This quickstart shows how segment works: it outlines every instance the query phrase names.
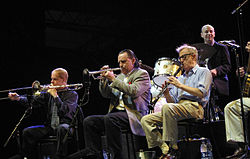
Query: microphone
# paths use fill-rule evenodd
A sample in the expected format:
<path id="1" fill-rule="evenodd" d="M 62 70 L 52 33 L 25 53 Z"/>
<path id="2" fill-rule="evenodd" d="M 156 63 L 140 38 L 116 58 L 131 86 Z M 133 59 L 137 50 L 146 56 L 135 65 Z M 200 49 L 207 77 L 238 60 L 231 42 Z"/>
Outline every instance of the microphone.
<path id="1" fill-rule="evenodd" d="M 33 94 L 37 96 L 40 95 L 41 92 L 40 91 L 41 88 L 40 83 L 38 80 L 35 80 L 32 84 L 32 90 Z"/>
<path id="2" fill-rule="evenodd" d="M 83 82 L 85 87 L 89 87 L 90 85 L 90 77 L 89 72 L 87 68 L 86 67 L 83 71 Z"/>
<path id="3" fill-rule="evenodd" d="M 40 89 L 40 82 L 37 80 L 32 83 L 32 88 L 33 90 L 37 90 Z"/>
<path id="4" fill-rule="evenodd" d="M 219 43 L 224 44 L 231 47 L 240 48 L 240 46 L 236 44 L 235 45 L 235 40 L 222 40 L 224 41 L 219 41 Z"/>

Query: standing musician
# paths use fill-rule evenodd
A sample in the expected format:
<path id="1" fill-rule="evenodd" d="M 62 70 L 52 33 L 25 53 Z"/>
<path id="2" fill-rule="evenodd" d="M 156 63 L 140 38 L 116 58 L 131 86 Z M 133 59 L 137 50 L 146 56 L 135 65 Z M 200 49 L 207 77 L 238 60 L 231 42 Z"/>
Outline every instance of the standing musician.
<path id="1" fill-rule="evenodd" d="M 29 159 L 35 159 L 39 156 L 33 153 L 35 151 L 37 142 L 40 139 L 50 135 L 56 135 L 58 140 L 57 145 L 57 149 L 56 158 L 60 158 L 67 154 L 62 153 L 63 147 L 62 142 L 65 135 L 73 118 L 74 113 L 77 107 L 78 98 L 78 94 L 74 91 L 70 90 L 71 91 L 66 91 L 67 88 L 60 88 L 56 89 L 48 89 L 47 92 L 42 93 L 38 96 L 34 96 L 31 100 L 31 105 L 34 109 L 40 107 L 46 114 L 46 118 L 43 125 L 32 126 L 24 129 L 22 136 L 23 140 L 22 145 L 22 153 L 20 157 L 26 157 Z M 56 68 L 51 73 L 51 86 L 55 86 L 66 85 L 68 80 L 68 73 L 65 69 L 61 68 Z M 25 105 L 29 105 L 27 97 L 23 96 L 20 96 L 16 93 L 9 93 L 8 97 L 12 100 L 18 101 Z"/>
<path id="2" fill-rule="evenodd" d="M 149 75 L 146 70 L 140 69 L 139 66 L 138 60 L 136 56 L 132 50 L 126 49 L 119 52 L 118 57 L 118 62 L 121 69 L 121 73 L 116 77 L 112 71 L 105 71 L 100 75 L 104 78 L 99 82 L 99 89 L 102 96 L 110 99 L 109 112 L 105 115 L 94 115 L 86 117 L 83 122 L 84 128 L 85 147 L 91 149 L 91 152 L 93 152 L 98 156 L 95 158 L 102 158 L 101 137 L 104 133 L 106 135 L 107 139 L 108 146 L 111 152 L 112 159 L 121 159 L 125 156 L 122 156 L 121 130 L 131 130 L 133 134 L 143 136 L 145 135 L 140 122 L 142 116 L 146 115 L 148 111 L 148 105 L 150 101 L 150 87 L 151 87 Z M 108 65 L 101 68 L 104 69 L 108 69 Z"/>
<path id="3" fill-rule="evenodd" d="M 197 64 L 198 60 L 198 52 L 196 48 L 185 44 L 175 49 L 179 54 L 179 59 L 182 65 L 184 70 L 184 74 L 177 78 L 173 76 L 169 76 L 169 84 L 173 84 L 173 88 L 167 88 L 164 95 L 168 103 L 162 106 L 161 112 L 154 113 L 144 116 L 141 120 L 142 126 L 145 132 L 149 148 L 160 147 L 162 154 L 160 158 L 162 159 L 171 156 L 176 156 L 178 151 L 177 141 L 178 137 L 178 133 L 177 122 L 184 119 L 193 118 L 202 119 L 204 110 L 203 109 L 206 105 L 209 99 L 210 91 L 210 87 L 212 80 L 212 76 L 210 72 L 207 68 L 201 67 Z M 158 126 L 163 125 L 162 134 L 159 131 Z"/>
<path id="4" fill-rule="evenodd" d="M 208 45 L 212 47 L 214 51 L 210 52 L 209 55 L 206 55 L 200 54 L 200 56 L 206 56 L 208 57 L 207 66 L 211 73 L 213 77 L 213 81 L 211 98 L 214 98 L 215 102 L 213 106 L 220 106 L 220 109 L 223 110 L 224 106 L 228 103 L 229 99 L 229 88 L 228 73 L 230 72 L 231 68 L 230 55 L 227 46 L 223 45 L 219 43 L 214 40 L 215 36 L 215 32 L 214 27 L 208 24 L 202 27 L 201 32 L 201 36 L 204 40 L 204 46 Z"/>
<path id="5" fill-rule="evenodd" d="M 225 116 L 226 139 L 228 143 L 236 143 L 238 147 L 232 155 L 225 157 L 228 158 L 242 158 L 241 156 L 245 155 L 247 151 L 247 146 L 244 140 L 243 124 L 242 120 L 241 109 L 241 104 L 240 99 L 237 99 L 227 104 L 224 110 Z M 243 102 L 244 114 L 247 114 L 250 109 L 249 87 L 250 87 L 249 79 L 245 82 L 248 82 L 245 89 L 249 91 L 245 94 L 243 92 L 243 99 L 242 97 Z M 245 72 L 242 66 L 240 69 L 240 77 L 244 77 Z M 249 40 L 246 47 L 246 51 L 250 53 L 250 42 Z M 249 64 L 250 60 L 248 60 L 248 66 L 249 68 Z M 249 73 L 249 69 L 248 67 L 247 73 Z M 249 127 L 249 122 L 248 125 Z"/>

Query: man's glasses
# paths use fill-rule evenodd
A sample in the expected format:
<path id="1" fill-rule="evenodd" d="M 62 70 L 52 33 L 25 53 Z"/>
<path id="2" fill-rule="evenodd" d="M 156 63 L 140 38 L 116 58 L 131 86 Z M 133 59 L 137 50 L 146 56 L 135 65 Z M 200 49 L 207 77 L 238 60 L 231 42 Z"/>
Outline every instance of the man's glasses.
<path id="1" fill-rule="evenodd" d="M 179 57 L 178 60 L 181 61 L 181 59 L 185 60 L 188 55 L 192 55 L 194 53 L 188 53 L 190 54 L 185 54 Z"/>

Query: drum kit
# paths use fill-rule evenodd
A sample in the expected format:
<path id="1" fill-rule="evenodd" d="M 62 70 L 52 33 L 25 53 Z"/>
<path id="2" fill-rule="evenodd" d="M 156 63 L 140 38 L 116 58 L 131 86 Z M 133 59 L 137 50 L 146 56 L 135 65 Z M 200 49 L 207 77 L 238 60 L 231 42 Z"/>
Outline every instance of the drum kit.
<path id="1" fill-rule="evenodd" d="M 162 88 L 163 84 L 165 84 L 165 80 L 167 83 L 170 76 L 174 76 L 178 77 L 182 74 L 180 70 L 181 64 L 177 59 L 173 58 L 165 57 L 161 57 L 163 58 L 159 58 L 155 63 L 155 65 L 154 69 L 149 66 L 145 65 L 146 64 L 141 64 L 142 68 L 146 70 L 150 73 L 151 73 L 153 72 L 153 76 L 151 82 L 151 91 L 150 89 L 151 95 L 151 103 L 154 103 L 151 109 L 153 109 L 153 112 L 159 112 L 161 109 L 162 105 L 163 105 L 167 102 L 164 97 L 161 97 L 163 89 Z M 155 104 L 154 102 L 155 100 Z"/>

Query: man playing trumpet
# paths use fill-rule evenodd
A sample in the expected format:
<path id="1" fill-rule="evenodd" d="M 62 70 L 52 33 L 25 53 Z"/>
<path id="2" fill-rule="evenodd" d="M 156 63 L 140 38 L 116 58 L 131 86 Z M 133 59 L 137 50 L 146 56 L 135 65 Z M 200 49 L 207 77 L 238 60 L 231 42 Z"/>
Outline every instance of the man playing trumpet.
<path id="1" fill-rule="evenodd" d="M 100 75 L 104 78 L 100 80 L 99 87 L 100 92 L 104 98 L 110 98 L 109 112 L 105 115 L 95 115 L 89 116 L 85 118 L 83 123 L 84 127 L 84 131 L 85 147 L 91 149 L 96 154 L 97 158 L 102 158 L 101 135 L 106 134 L 108 146 L 111 151 L 111 155 L 113 159 L 123 159 L 122 151 L 121 136 L 121 130 L 131 130 L 133 134 L 143 136 L 144 132 L 140 124 L 140 120 L 142 116 L 146 115 L 148 111 L 148 104 L 150 100 L 150 78 L 146 70 L 140 69 L 139 66 L 138 60 L 133 52 L 133 51 L 126 49 L 120 52 L 118 56 L 118 62 L 121 69 L 121 73 L 116 77 L 112 71 L 105 71 Z M 101 69 L 106 69 L 109 67 L 105 66 Z"/>
<path id="2" fill-rule="evenodd" d="M 42 93 L 38 96 L 34 96 L 31 100 L 31 106 L 34 108 L 40 107 L 46 114 L 46 118 L 44 121 L 44 125 L 31 126 L 23 130 L 22 139 L 23 137 L 22 148 L 22 153 L 20 157 L 26 157 L 29 159 L 35 159 L 39 156 L 33 153 L 36 148 L 37 141 L 40 139 L 50 135 L 57 135 L 58 142 L 57 145 L 57 152 L 55 158 L 60 158 L 64 155 L 62 151 L 63 149 L 62 141 L 69 128 L 69 126 L 73 118 L 73 115 L 76 109 L 78 100 L 78 95 L 75 91 L 69 90 L 71 91 L 62 91 L 67 88 L 59 88 L 57 89 L 53 88 L 47 90 L 47 92 Z M 59 86 L 67 84 L 68 77 L 68 73 L 65 69 L 61 68 L 56 68 L 58 69 L 53 70 L 51 74 L 51 86 Z M 25 105 L 29 105 L 27 97 L 23 96 L 20 96 L 16 93 L 9 93 L 8 97 L 12 100 L 18 101 Z M 60 89 L 61 91 L 57 91 Z"/>

